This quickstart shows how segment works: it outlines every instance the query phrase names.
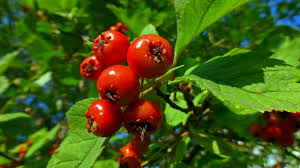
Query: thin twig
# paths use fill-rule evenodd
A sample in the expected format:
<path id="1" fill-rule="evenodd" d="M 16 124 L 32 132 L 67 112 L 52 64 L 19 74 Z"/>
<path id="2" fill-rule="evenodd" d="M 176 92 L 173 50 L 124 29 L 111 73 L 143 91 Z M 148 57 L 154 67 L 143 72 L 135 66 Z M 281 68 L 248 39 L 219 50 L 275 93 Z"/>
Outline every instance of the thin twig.
<path id="1" fill-rule="evenodd" d="M 17 162 L 21 161 L 21 158 L 14 157 L 14 156 L 9 154 L 2 151 L 0 151 L 0 155 L 15 162 Z"/>
<path id="2" fill-rule="evenodd" d="M 171 101 L 169 97 L 171 96 L 167 94 L 165 94 L 157 88 L 154 89 L 157 91 L 157 95 L 161 97 L 172 107 L 181 111 L 185 112 L 189 112 L 189 109 L 186 109 L 181 107 L 177 105 L 173 102 Z"/>

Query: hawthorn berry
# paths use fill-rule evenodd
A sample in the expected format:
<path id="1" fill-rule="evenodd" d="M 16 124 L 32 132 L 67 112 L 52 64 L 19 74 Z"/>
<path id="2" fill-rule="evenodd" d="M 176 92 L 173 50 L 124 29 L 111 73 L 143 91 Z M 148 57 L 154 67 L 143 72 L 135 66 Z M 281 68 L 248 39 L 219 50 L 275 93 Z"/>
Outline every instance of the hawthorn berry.
<path id="1" fill-rule="evenodd" d="M 142 77 L 147 78 L 154 78 L 162 75 L 168 71 L 171 66 L 173 62 L 173 51 L 172 47 L 168 41 L 162 37 L 157 35 L 149 34 L 151 35 L 145 35 L 138 38 L 131 44 L 128 50 L 127 55 L 127 60 L 128 64 L 136 74 Z"/>
<path id="2" fill-rule="evenodd" d="M 127 105 L 136 100 L 137 99 L 140 92 L 140 86 L 138 78 L 134 72 L 129 68 L 123 65 L 114 65 L 107 68 L 102 72 L 97 81 L 97 88 L 99 93 L 102 98 L 108 100 L 112 103 L 120 105 Z"/>
<path id="3" fill-rule="evenodd" d="M 121 33 L 117 31 L 112 30 L 108 30 L 100 34 L 94 41 L 93 49 L 96 56 L 98 60 L 107 66 L 112 65 L 119 64 L 123 63 L 126 59 L 126 56 L 128 48 L 130 44 L 130 43 L 126 36 Z"/>
<path id="4" fill-rule="evenodd" d="M 140 154 L 144 154 L 148 151 L 149 147 L 150 137 L 151 136 L 147 135 L 146 136 L 142 138 L 141 136 L 137 136 L 135 134 L 130 142 L 130 144 L 136 146 Z"/>
<path id="5" fill-rule="evenodd" d="M 101 73 L 104 69 L 105 68 L 97 59 L 95 55 L 93 55 L 88 57 L 81 63 L 80 68 L 80 72 L 83 77 L 89 80 L 96 81 Z"/>
<path id="6" fill-rule="evenodd" d="M 282 135 L 282 130 L 278 127 L 274 125 L 270 124 L 269 124 L 265 126 L 264 126 L 261 131 L 261 135 L 260 133 L 261 138 L 265 140 L 265 141 L 272 142 L 278 138 Z"/>
<path id="7" fill-rule="evenodd" d="M 276 139 L 275 143 L 280 146 L 284 147 L 288 146 L 292 146 L 294 142 L 295 138 L 294 140 L 294 135 L 289 133 L 285 133 L 283 134 L 279 137 Z"/>
<path id="8" fill-rule="evenodd" d="M 98 100 L 92 103 L 88 109 L 86 116 L 88 122 L 87 123 L 87 128 L 88 132 L 92 133 L 97 136 L 104 137 L 109 137 L 115 134 L 120 128 L 122 124 L 122 112 L 120 107 L 111 103 L 104 99 L 100 100 Z"/>
<path id="9" fill-rule="evenodd" d="M 248 131 L 251 136 L 255 137 L 259 137 L 260 135 L 261 129 L 262 131 L 262 126 L 261 126 L 257 124 L 253 124 L 249 126 Z"/>
<path id="10" fill-rule="evenodd" d="M 124 123 L 125 127 L 129 133 L 131 133 L 135 135 L 141 136 L 142 140 L 145 136 L 147 136 L 155 132 L 158 128 L 161 122 L 161 113 L 158 106 L 153 102 L 148 100 L 138 100 L 138 101 L 128 106 L 124 113 Z"/>
<path id="11" fill-rule="evenodd" d="M 123 146 L 120 150 L 119 157 L 120 157 L 119 161 L 120 165 L 120 168 L 141 168 L 141 162 L 139 158 L 139 152 L 136 146 L 130 144 L 130 145 Z"/>

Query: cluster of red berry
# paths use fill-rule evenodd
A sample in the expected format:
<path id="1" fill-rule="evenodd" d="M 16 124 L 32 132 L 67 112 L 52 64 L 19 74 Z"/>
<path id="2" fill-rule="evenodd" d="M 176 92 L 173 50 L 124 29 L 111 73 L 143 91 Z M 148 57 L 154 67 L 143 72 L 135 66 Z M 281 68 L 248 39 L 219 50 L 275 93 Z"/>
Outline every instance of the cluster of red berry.
<path id="1" fill-rule="evenodd" d="M 278 145 L 281 146 L 289 146 L 293 145 L 294 141 L 294 136 L 293 134 L 300 129 L 300 114 L 299 112 L 295 113 L 289 113 L 285 111 L 271 110 L 273 111 L 265 111 L 262 116 L 262 120 L 266 123 L 265 127 L 258 124 L 253 124 L 249 126 L 248 130 L 250 135 L 254 137 L 259 137 L 264 140 L 268 142 L 273 142 Z"/>
<path id="2" fill-rule="evenodd" d="M 128 30 L 127 26 L 121 22 L 117 22 L 116 24 L 110 27 L 110 30 L 118 31 L 124 33 Z"/>
<path id="3" fill-rule="evenodd" d="M 113 135 L 119 130 L 123 123 L 128 132 L 134 136 L 131 143 L 121 148 L 120 155 L 120 167 L 132 167 L 136 168 L 141 167 L 141 163 L 142 155 L 147 152 L 150 135 L 158 129 L 161 121 L 161 113 L 159 107 L 153 102 L 149 100 L 139 99 L 141 87 L 138 76 L 145 78 L 156 78 L 166 73 L 173 63 L 173 50 L 169 42 L 160 36 L 151 34 L 142 36 L 136 39 L 131 45 L 127 37 L 118 31 L 109 30 L 100 34 L 94 41 L 93 49 L 95 54 L 84 60 L 80 66 L 80 72 L 83 77 L 89 80 L 97 81 L 97 89 L 102 99 L 94 102 L 90 105 L 86 114 L 87 121 L 87 128 L 89 132 L 101 137 L 109 137 Z M 128 66 L 122 65 L 127 59 Z M 127 106 L 124 112 L 121 111 Z"/>

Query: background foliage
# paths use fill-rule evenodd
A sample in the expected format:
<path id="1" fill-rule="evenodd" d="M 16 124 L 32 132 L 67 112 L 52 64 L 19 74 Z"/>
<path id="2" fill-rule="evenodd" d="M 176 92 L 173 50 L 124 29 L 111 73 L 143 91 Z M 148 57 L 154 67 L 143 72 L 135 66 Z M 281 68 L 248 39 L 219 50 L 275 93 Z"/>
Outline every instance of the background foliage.
<path id="1" fill-rule="evenodd" d="M 164 121 L 159 131 L 151 137 L 150 151 L 146 154 L 144 165 L 148 167 L 263 167 L 278 165 L 294 168 L 300 165 L 300 135 L 296 133 L 296 141 L 294 147 L 282 148 L 250 138 L 246 130 L 251 123 L 261 122 L 259 116 L 264 110 L 275 109 L 284 109 L 293 112 L 300 111 L 300 74 L 299 70 L 300 52 L 300 6 L 297 0 L 284 1 L 280 0 L 230 0 L 218 1 L 210 0 L 144 0 L 113 0 L 107 1 L 87 0 L 0 0 L 0 147 L 0 165 L 12 165 L 17 161 L 21 161 L 20 167 L 28 168 L 57 167 L 117 167 L 117 155 L 119 148 L 129 142 L 130 137 L 123 128 L 110 139 L 98 138 L 86 132 L 84 114 L 89 104 L 98 97 L 95 83 L 82 79 L 79 72 L 79 65 L 84 58 L 92 54 L 91 41 L 100 33 L 121 20 L 130 29 L 126 34 L 131 41 L 142 34 L 157 33 L 169 40 L 175 49 L 175 57 L 181 67 L 175 70 L 175 80 L 164 84 L 159 90 L 145 96 L 158 102 L 164 113 Z M 29 150 L 23 158 L 17 158 L 19 145 L 28 146 Z M 187 84 L 192 85 L 192 97 L 187 97 L 181 88 Z M 162 98 L 169 97 L 173 103 L 185 110 L 181 111 L 164 102 Z M 60 144 L 61 146 L 51 159 L 50 149 Z M 32 146 L 25 143 L 29 140 L 33 141 Z M 66 137 L 67 128 L 71 129 Z"/>

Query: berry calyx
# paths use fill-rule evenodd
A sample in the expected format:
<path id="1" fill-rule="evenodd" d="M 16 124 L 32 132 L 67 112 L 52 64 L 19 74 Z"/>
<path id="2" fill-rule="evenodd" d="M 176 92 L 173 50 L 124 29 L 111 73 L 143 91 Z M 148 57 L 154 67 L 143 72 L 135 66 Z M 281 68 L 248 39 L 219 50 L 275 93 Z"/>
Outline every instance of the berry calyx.
<path id="1" fill-rule="evenodd" d="M 102 63 L 107 66 L 112 65 L 119 64 L 123 63 L 126 59 L 126 56 L 128 48 L 130 44 L 130 43 L 126 36 L 119 32 L 114 30 L 109 30 L 100 34 L 94 41 L 93 49 L 96 56 L 98 60 Z"/>
<path id="2" fill-rule="evenodd" d="M 257 124 L 253 124 L 249 126 L 248 131 L 251 136 L 255 137 L 259 137 L 260 135 L 261 129 L 262 131 L 262 126 L 261 126 Z"/>
<path id="3" fill-rule="evenodd" d="M 155 132 L 158 128 L 161 122 L 161 113 L 158 106 L 153 102 L 148 100 L 138 100 L 138 101 L 128 106 L 124 113 L 124 125 L 128 132 L 138 136 L 141 136 L 142 141 L 146 135 L 147 136 Z"/>
<path id="4" fill-rule="evenodd" d="M 139 158 L 139 152 L 135 145 L 127 145 L 125 146 L 123 146 L 120 150 L 119 157 L 120 157 L 119 161 L 120 165 L 120 168 L 141 168 L 141 162 Z"/>
<path id="5" fill-rule="evenodd" d="M 102 71 L 104 70 L 105 66 L 100 63 L 97 59 L 95 55 L 93 55 L 88 57 L 81 63 L 80 68 L 80 72 L 82 76 L 88 80 L 94 81 L 97 80 Z"/>
<path id="6" fill-rule="evenodd" d="M 137 99 L 140 92 L 140 86 L 138 78 L 134 72 L 129 68 L 123 65 L 114 65 L 107 68 L 102 72 L 97 81 L 97 88 L 99 93 L 102 98 L 107 100 L 111 102 L 112 103 L 120 105 L 127 105 L 133 102 Z"/>
<path id="7" fill-rule="evenodd" d="M 157 35 L 149 34 L 151 35 L 145 35 L 138 38 L 131 44 L 128 50 L 127 55 L 127 60 L 128 64 L 132 69 L 135 73 L 142 77 L 147 78 L 154 78 L 162 75 L 168 71 L 171 66 L 173 62 L 173 51 L 172 47 L 168 41 L 162 37 Z"/>
<path id="8" fill-rule="evenodd" d="M 92 133 L 97 136 L 104 137 L 109 137 L 115 134 L 120 128 L 122 124 L 122 112 L 120 107 L 116 105 L 112 104 L 106 100 L 102 99 L 103 100 L 98 100 L 92 103 L 88 109 L 86 116 L 88 122 L 87 123 L 87 128 L 88 132 Z"/>

